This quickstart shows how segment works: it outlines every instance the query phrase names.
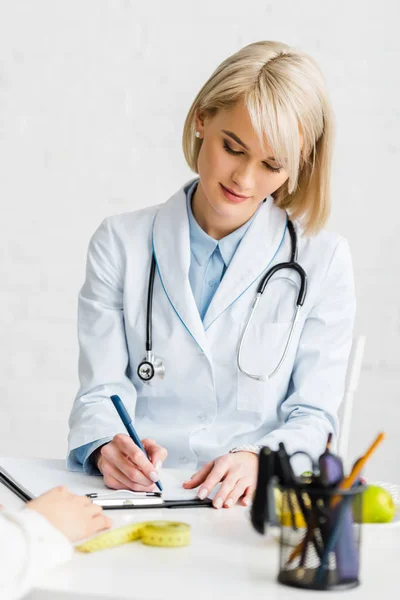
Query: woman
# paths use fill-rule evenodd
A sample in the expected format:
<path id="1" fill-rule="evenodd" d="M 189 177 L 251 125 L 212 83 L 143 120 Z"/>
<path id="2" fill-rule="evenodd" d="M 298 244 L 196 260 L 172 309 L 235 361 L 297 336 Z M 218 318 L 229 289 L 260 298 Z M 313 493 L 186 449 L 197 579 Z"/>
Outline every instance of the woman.
<path id="1" fill-rule="evenodd" d="M 261 42 L 249 45 L 223 62 L 201 89 L 187 115 L 183 136 L 185 159 L 199 177 L 186 184 L 166 203 L 106 219 L 92 237 L 88 255 L 87 276 L 79 298 L 80 388 L 70 418 L 69 469 L 100 470 L 110 488 L 154 489 L 160 465 L 198 469 L 185 488 L 201 486 L 198 493 L 203 498 L 221 483 L 213 501 L 216 508 L 248 503 L 255 486 L 258 448 L 264 444 L 274 448 L 283 440 L 289 453 L 303 449 L 315 458 L 323 451 L 329 431 L 337 435 L 337 410 L 343 395 L 345 373 L 350 349 L 355 307 L 351 259 L 346 240 L 323 230 L 330 208 L 330 178 L 333 118 L 321 75 L 312 58 L 279 42 Z M 297 244 L 298 262 L 307 274 L 307 292 L 285 354 L 301 286 L 301 269 L 279 269 L 270 280 L 240 343 L 261 280 L 271 267 L 290 260 Z M 119 394 L 132 414 L 139 434 L 153 437 L 144 441 L 149 461 L 125 434 L 108 396 Z M 146 321 L 149 278 L 153 256 L 155 273 L 151 319 L 154 354 L 162 358 L 166 377 L 151 354 L 146 354 Z M 293 235 L 287 215 L 296 228 Z"/>
<path id="2" fill-rule="evenodd" d="M 73 553 L 72 542 L 89 537 L 111 526 L 111 520 L 103 514 L 102 509 L 86 497 L 73 494 L 63 487 L 58 487 L 27 503 L 23 509 L 16 511 L 0 510 L 0 597 L 5 600 L 23 597 L 44 572 L 69 560 Z"/>

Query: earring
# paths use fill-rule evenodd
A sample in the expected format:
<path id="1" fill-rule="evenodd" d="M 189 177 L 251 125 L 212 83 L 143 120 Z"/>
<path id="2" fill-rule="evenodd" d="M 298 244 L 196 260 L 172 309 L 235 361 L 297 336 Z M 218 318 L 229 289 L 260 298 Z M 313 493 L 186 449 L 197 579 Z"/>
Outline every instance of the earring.
<path id="1" fill-rule="evenodd" d="M 197 131 L 196 130 L 195 135 L 197 138 L 200 138 L 200 133 L 201 132 Z"/>

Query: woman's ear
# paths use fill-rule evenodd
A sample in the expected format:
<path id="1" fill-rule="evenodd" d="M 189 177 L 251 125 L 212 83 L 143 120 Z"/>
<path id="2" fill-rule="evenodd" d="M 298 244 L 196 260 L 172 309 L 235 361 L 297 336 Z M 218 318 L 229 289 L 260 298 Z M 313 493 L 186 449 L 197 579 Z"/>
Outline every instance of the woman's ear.
<path id="1" fill-rule="evenodd" d="M 199 135 L 196 134 L 196 137 L 199 137 L 201 140 L 204 136 L 204 128 L 205 114 L 202 110 L 202 112 L 197 112 L 196 116 L 195 125 L 195 130 Z"/>

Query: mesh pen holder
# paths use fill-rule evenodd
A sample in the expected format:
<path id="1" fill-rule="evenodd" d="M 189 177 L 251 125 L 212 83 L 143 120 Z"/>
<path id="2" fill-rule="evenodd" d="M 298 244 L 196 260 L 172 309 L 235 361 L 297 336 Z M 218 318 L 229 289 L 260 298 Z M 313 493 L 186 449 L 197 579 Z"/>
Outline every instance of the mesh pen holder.
<path id="1" fill-rule="evenodd" d="M 280 565 L 278 579 L 280 583 L 298 588 L 322 590 L 343 590 L 355 587 L 359 584 L 359 575 L 362 503 L 362 496 L 365 486 L 358 485 L 348 490 L 310 487 L 308 486 L 292 488 L 282 487 L 280 551 Z"/>

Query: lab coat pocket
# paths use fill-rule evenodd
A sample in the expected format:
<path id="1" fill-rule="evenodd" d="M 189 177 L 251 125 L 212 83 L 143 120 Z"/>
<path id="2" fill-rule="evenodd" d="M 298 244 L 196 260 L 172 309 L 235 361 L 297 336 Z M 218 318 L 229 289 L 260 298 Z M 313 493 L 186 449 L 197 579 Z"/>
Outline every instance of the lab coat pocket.
<path id="1" fill-rule="evenodd" d="M 267 408 L 271 410 L 271 403 L 276 403 L 276 386 L 279 373 L 270 379 L 267 378 L 274 370 L 282 357 L 291 327 L 291 322 L 266 323 L 250 324 L 243 342 L 241 354 L 241 368 L 249 374 L 265 376 L 265 381 L 253 379 L 238 370 L 237 403 L 238 410 L 255 411 L 263 414 Z"/>
<path id="2" fill-rule="evenodd" d="M 171 380 L 171 375 L 169 372 L 169 377 L 162 380 L 155 378 L 151 384 L 142 384 L 138 396 L 136 412 L 136 416 L 149 419 L 151 421 L 161 421 L 165 424 L 169 423 L 172 415 L 176 414 L 174 408 L 176 404 L 177 386 L 173 386 Z"/>

